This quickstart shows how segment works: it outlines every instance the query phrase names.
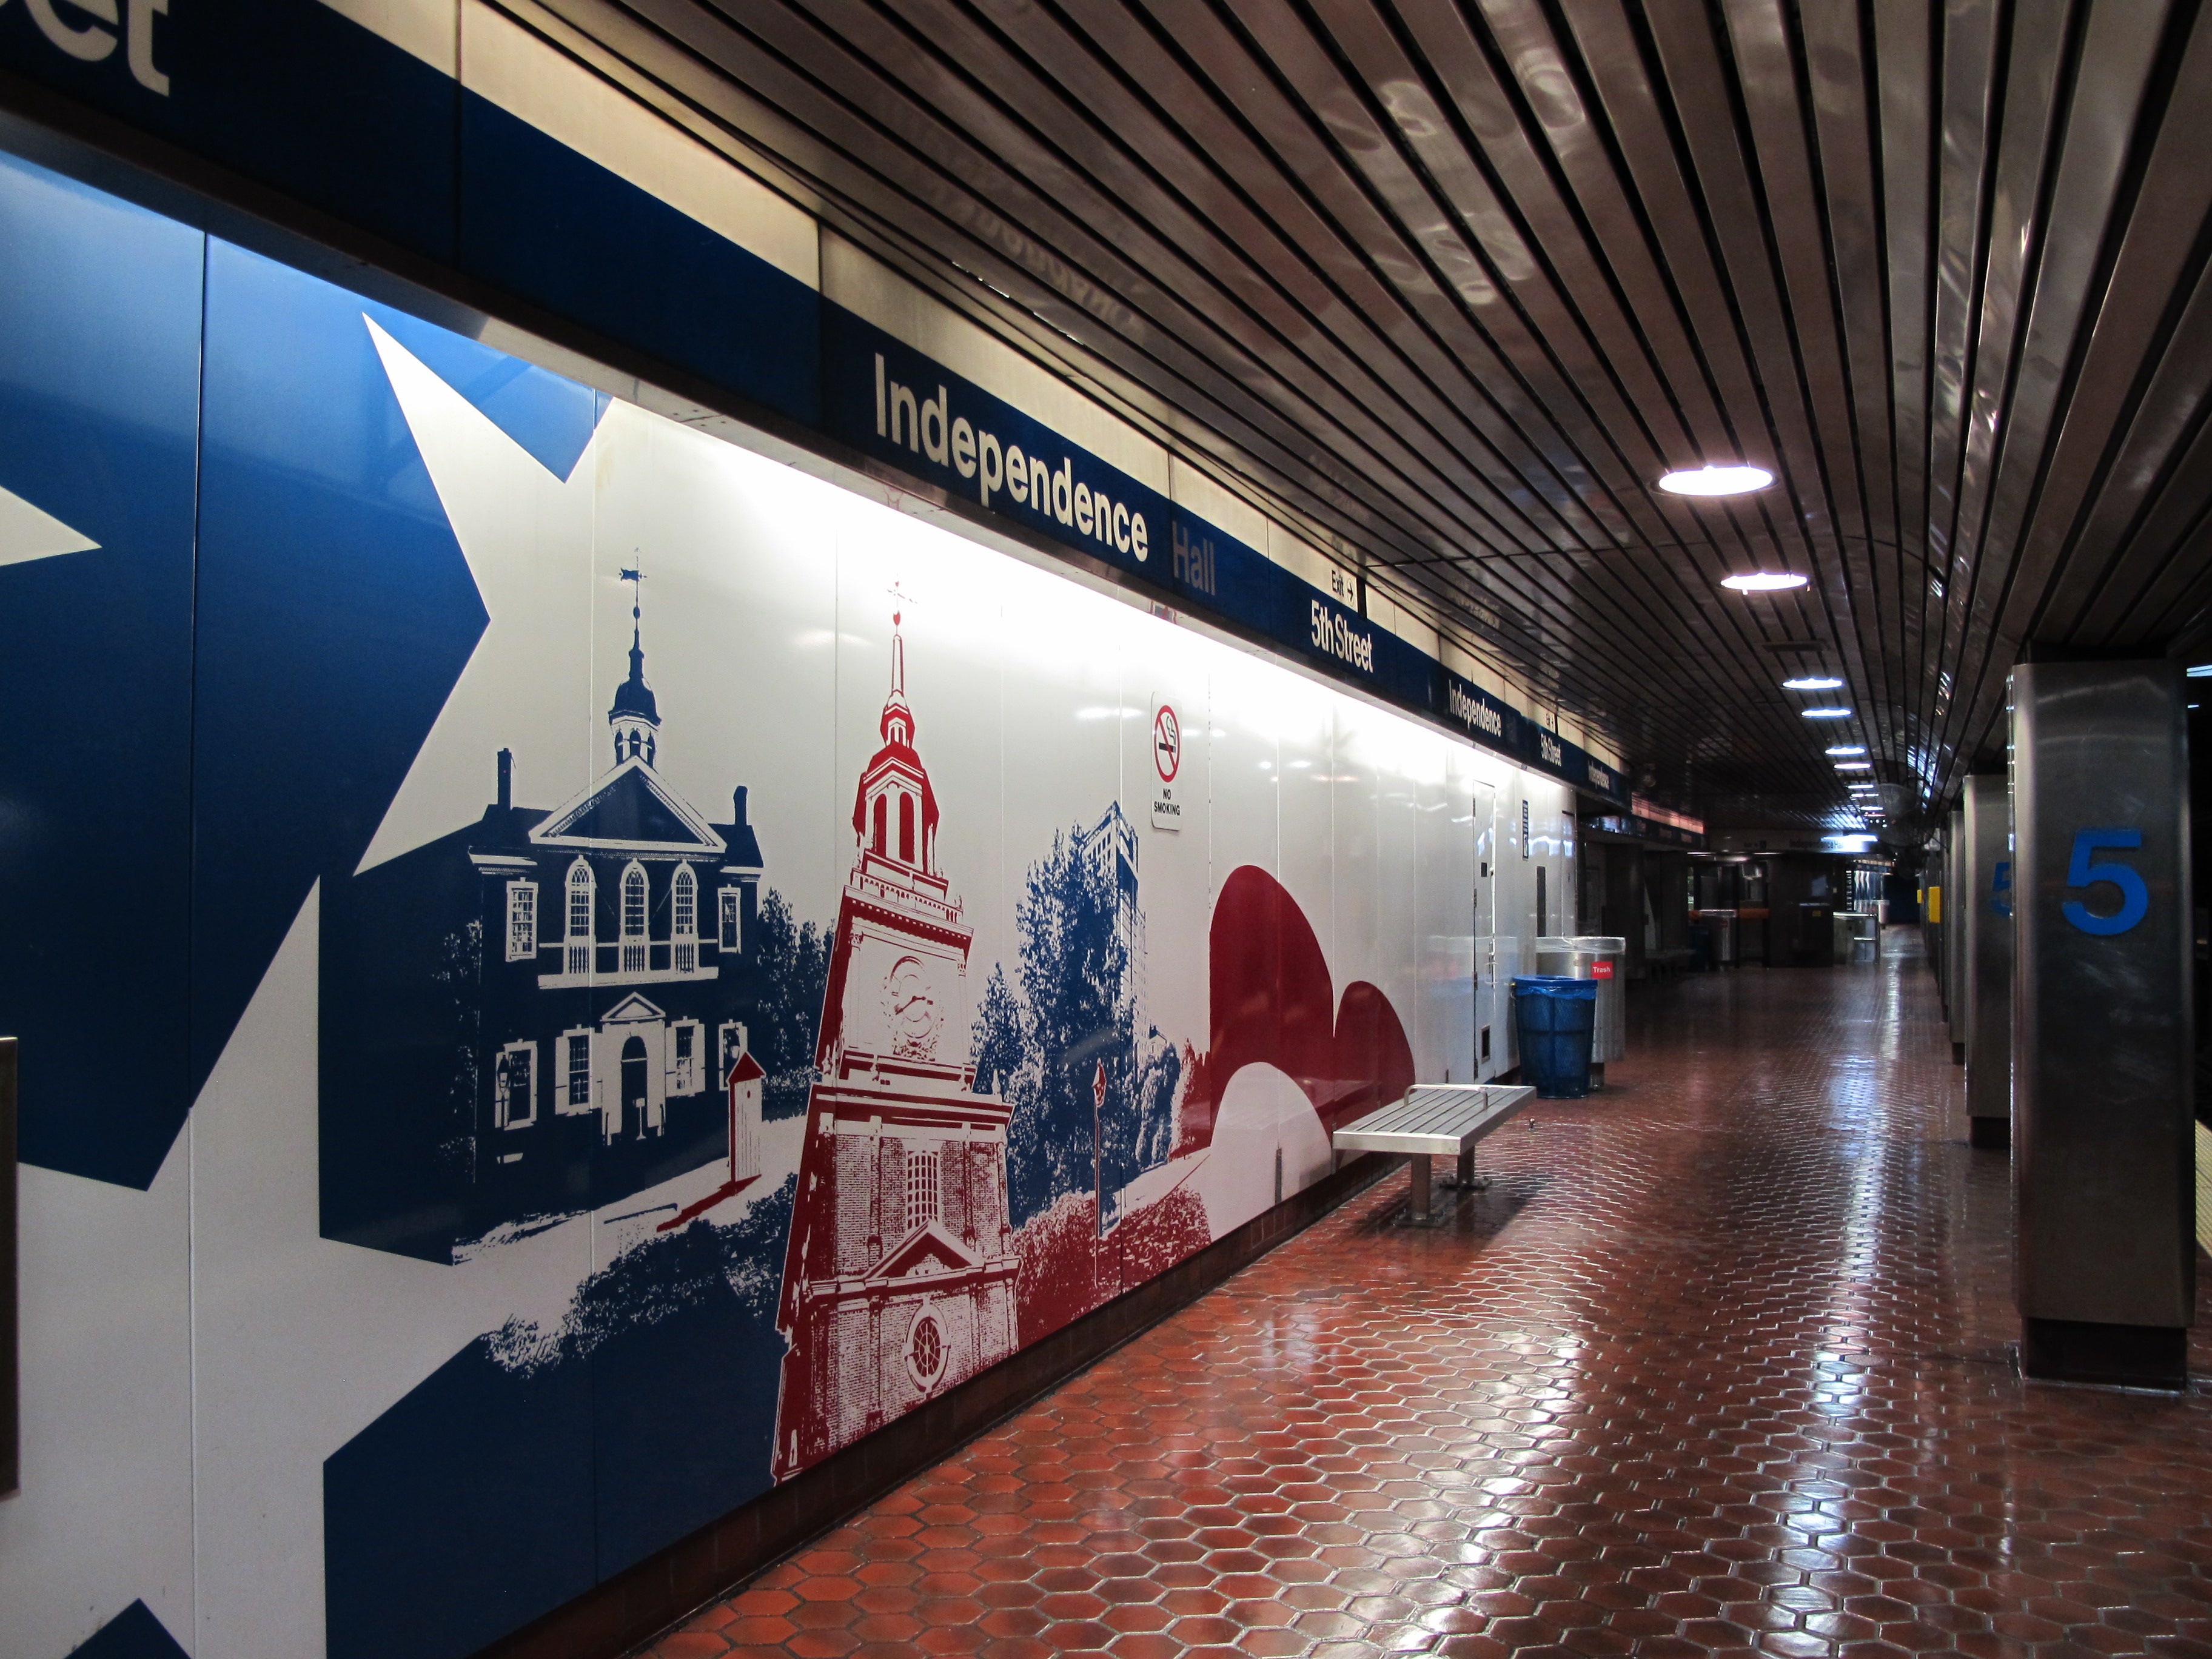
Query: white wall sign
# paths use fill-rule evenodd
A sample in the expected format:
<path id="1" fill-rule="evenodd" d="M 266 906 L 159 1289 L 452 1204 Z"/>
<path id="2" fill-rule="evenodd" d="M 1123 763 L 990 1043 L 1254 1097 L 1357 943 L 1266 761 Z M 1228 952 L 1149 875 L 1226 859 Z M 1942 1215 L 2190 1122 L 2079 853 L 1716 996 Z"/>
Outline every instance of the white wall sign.
<path id="1" fill-rule="evenodd" d="M 1172 706 L 1161 702 L 1155 710 L 1151 740 L 1155 774 L 1151 807 L 1151 823 L 1154 829 L 1178 832 L 1182 827 L 1182 805 L 1176 793 L 1176 780 L 1182 756 L 1183 738 L 1178 717 Z"/>

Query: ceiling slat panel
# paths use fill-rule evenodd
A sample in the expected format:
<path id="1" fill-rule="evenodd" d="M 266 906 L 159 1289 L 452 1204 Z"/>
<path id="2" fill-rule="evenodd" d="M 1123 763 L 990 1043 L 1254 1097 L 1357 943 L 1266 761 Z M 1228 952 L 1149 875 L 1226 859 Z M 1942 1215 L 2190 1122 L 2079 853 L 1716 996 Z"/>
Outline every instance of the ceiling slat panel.
<path id="1" fill-rule="evenodd" d="M 1504 657 L 1541 693 L 1619 740 L 1639 786 L 1712 817 L 1808 824 L 1844 822 L 1844 793 L 1784 676 L 1832 671 L 1896 811 L 1910 822 L 1942 804 L 1989 742 L 2010 665 L 2027 641 L 2183 652 L 2212 635 L 2212 23 L 2160 0 L 542 0 L 566 21 L 803 182 L 821 212 L 1021 348 L 1096 380 L 1117 409 L 1289 513 L 1452 637 Z M 1757 496 L 1698 503 L 1656 491 L 1659 471 L 1711 459 L 1749 460 L 1780 479 Z M 1760 568 L 1801 571 L 1811 586 L 1764 599 L 1723 592 L 1721 576 Z"/>

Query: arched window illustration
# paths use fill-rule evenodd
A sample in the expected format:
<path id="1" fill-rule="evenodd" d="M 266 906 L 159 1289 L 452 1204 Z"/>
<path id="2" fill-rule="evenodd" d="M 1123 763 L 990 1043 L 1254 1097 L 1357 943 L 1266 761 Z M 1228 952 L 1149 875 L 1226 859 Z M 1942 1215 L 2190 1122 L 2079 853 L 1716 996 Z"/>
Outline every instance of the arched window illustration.
<path id="1" fill-rule="evenodd" d="M 571 866 L 567 879 L 567 921 L 565 932 L 564 972 L 570 976 L 580 976 L 591 972 L 595 880 L 587 861 L 579 857 Z"/>
<path id="2" fill-rule="evenodd" d="M 903 862 L 913 864 L 915 858 L 915 802 L 911 794 L 901 791 L 899 798 L 899 856 Z"/>
<path id="3" fill-rule="evenodd" d="M 908 1151 L 906 1162 L 905 1230 L 909 1232 L 939 1216 L 941 1196 L 939 1160 L 935 1151 Z"/>
<path id="4" fill-rule="evenodd" d="M 872 850 L 878 855 L 885 854 L 887 837 L 887 802 L 884 796 L 878 795 L 873 806 L 873 820 Z"/>
<path id="5" fill-rule="evenodd" d="M 679 972 L 692 972 L 696 967 L 696 879 L 689 864 L 679 866 L 672 883 L 672 931 L 675 969 Z"/>
<path id="6" fill-rule="evenodd" d="M 622 880 L 620 969 L 624 975 L 643 973 L 647 969 L 647 876 L 641 865 L 633 862 L 624 872 Z"/>

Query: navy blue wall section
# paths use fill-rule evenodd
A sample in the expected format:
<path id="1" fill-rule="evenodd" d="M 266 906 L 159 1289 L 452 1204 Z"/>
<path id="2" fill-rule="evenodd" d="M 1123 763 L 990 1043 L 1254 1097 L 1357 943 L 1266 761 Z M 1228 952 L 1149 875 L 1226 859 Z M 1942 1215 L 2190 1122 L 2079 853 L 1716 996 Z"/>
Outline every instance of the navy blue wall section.
<path id="1" fill-rule="evenodd" d="M 194 694 L 192 1078 L 204 1081 L 316 878 L 349 877 L 489 618 L 375 354 L 363 313 L 410 331 L 420 327 L 332 286 L 217 241 L 209 255 L 198 666 Z"/>
<path id="2" fill-rule="evenodd" d="M 134 1601 L 76 1650 L 71 1659 L 187 1659 L 184 1650 L 143 1601 Z"/>
<path id="3" fill-rule="evenodd" d="M 594 1582 L 591 1380 L 587 1366 L 551 1366 L 542 1374 L 502 1364 L 488 1339 L 478 1339 L 325 1462 L 325 1624 L 329 1659 L 459 1659 L 589 1589 Z"/>
<path id="4" fill-rule="evenodd" d="M 766 1489 L 783 1340 L 775 1326 L 775 1273 L 791 1219 L 793 1179 L 730 1225 L 707 1219 L 630 1250 L 584 1283 L 554 1340 L 512 1353 L 484 1338 L 472 1343 L 331 1456 L 325 1465 L 326 1607 L 330 1659 L 458 1659 L 730 1511 Z"/>
<path id="5" fill-rule="evenodd" d="M 6 664 L 7 717 L 0 721 L 0 908 L 9 944 L 0 954 L 0 1023 L 22 1036 L 21 1153 L 32 1163 L 142 1188 L 151 1182 L 190 1107 L 184 990 L 188 975 L 185 890 L 192 605 L 193 469 L 199 356 L 202 235 L 46 173 L 0 157 L 0 486 L 100 544 L 96 550 L 0 565 L 0 663 Z"/>
<path id="6" fill-rule="evenodd" d="M 453 80 L 324 5 L 306 0 L 185 0 L 149 20 L 151 36 L 139 64 L 123 28 L 104 28 L 89 10 L 62 8 L 66 24 L 82 31 L 75 53 L 46 37 L 28 5 L 0 6 L 0 64 L 321 210 L 442 263 L 453 259 L 458 95 Z"/>
<path id="7" fill-rule="evenodd" d="M 811 426 L 819 426 L 817 294 L 808 286 L 480 98 L 468 96 L 462 110 L 460 266 L 497 287 Z"/>

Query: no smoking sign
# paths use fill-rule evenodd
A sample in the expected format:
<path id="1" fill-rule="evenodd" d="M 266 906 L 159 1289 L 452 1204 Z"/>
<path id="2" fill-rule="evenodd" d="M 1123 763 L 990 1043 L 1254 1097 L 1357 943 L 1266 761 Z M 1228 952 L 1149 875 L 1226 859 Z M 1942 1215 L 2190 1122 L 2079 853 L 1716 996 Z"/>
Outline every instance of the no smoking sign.
<path id="1" fill-rule="evenodd" d="M 1151 823 L 1157 830 L 1180 831 L 1182 807 L 1176 786 L 1182 755 L 1183 738 L 1176 712 L 1164 702 L 1157 706 L 1150 737 L 1156 775 L 1152 791 Z"/>

